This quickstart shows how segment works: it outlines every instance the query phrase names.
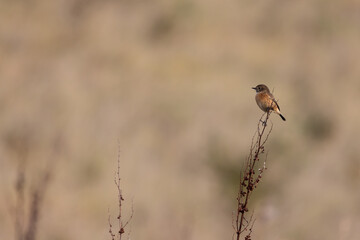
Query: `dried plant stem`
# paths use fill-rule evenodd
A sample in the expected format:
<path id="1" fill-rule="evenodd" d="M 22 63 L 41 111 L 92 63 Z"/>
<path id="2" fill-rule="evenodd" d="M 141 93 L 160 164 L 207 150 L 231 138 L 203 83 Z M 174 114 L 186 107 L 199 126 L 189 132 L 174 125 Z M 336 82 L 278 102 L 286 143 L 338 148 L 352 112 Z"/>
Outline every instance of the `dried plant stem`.
<path id="1" fill-rule="evenodd" d="M 27 180 L 25 176 L 26 168 L 26 161 L 21 161 L 19 165 L 19 169 L 17 171 L 17 177 L 15 189 L 16 193 L 16 204 L 14 209 L 15 223 L 15 239 L 20 240 L 36 240 L 37 229 L 41 211 L 44 204 L 43 203 L 46 191 L 47 191 L 49 183 L 52 177 L 55 167 L 56 159 L 50 159 L 47 163 L 47 165 L 43 172 L 40 173 L 41 175 L 38 183 L 34 187 L 31 191 L 30 196 L 26 196 L 25 191 Z M 26 209 L 26 197 L 30 198 L 29 199 L 29 205 Z"/>
<path id="2" fill-rule="evenodd" d="M 27 230 L 25 234 L 25 240 L 36 240 L 37 225 L 40 213 L 40 208 L 43 204 L 44 196 L 47 189 L 48 184 L 51 178 L 53 167 L 54 166 L 49 164 L 47 168 L 42 176 L 39 184 L 38 187 L 33 190 L 32 195 L 32 200 L 30 206 L 30 210 L 29 221 Z"/>
<path id="3" fill-rule="evenodd" d="M 19 164 L 19 167 L 17 171 L 17 176 L 15 189 L 16 193 L 16 205 L 14 209 L 15 223 L 15 239 L 20 240 L 24 239 L 23 238 L 24 232 L 24 214 L 25 196 L 24 191 L 25 193 L 25 169 L 24 164 Z"/>
<path id="4" fill-rule="evenodd" d="M 118 147 L 117 167 L 117 171 L 115 173 L 114 182 L 116 186 L 117 190 L 118 198 L 118 212 L 117 216 L 118 222 L 118 226 L 119 230 L 117 235 L 113 234 L 112 228 L 110 212 L 109 212 L 108 216 L 109 232 L 110 235 L 112 240 L 116 240 L 115 239 L 116 235 L 117 237 L 116 239 L 121 240 L 122 236 L 125 232 L 125 228 L 129 223 L 131 220 L 133 216 L 134 210 L 132 205 L 131 214 L 128 220 L 124 223 L 123 224 L 122 217 L 122 203 L 124 200 L 120 183 L 121 179 L 120 174 L 120 147 Z"/>
<path id="5" fill-rule="evenodd" d="M 253 217 L 253 212 L 249 218 L 247 217 L 248 207 L 249 201 L 252 193 L 257 186 L 260 181 L 262 174 L 266 168 L 266 156 L 262 167 L 256 170 L 257 162 L 259 162 L 261 153 L 264 153 L 264 146 L 272 130 L 272 124 L 267 134 L 265 134 L 270 114 L 270 112 L 266 112 L 260 119 L 258 125 L 257 130 L 255 134 L 256 138 L 254 143 L 254 136 L 252 142 L 250 149 L 250 152 L 245 166 L 240 175 L 239 190 L 238 192 L 236 217 L 233 221 L 233 227 L 235 231 L 236 239 L 239 240 L 242 233 L 248 230 L 248 233 L 245 238 L 246 240 L 250 240 L 253 226 L 254 222 Z"/>
<path id="6" fill-rule="evenodd" d="M 116 176 L 114 180 L 115 183 L 117 187 L 118 195 L 118 216 L 117 216 L 119 228 L 119 239 L 121 239 L 121 237 L 124 232 L 122 221 L 121 219 L 122 215 L 122 201 L 124 201 L 124 199 L 122 195 L 122 191 L 120 185 L 121 178 L 120 177 L 120 151 L 118 154 L 118 162 Z"/>

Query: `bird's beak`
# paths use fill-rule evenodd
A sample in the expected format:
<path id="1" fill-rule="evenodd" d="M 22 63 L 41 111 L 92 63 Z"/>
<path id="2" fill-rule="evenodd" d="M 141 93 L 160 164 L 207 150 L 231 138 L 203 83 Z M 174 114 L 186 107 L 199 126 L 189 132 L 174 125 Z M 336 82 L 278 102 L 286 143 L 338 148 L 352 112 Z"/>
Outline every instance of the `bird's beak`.
<path id="1" fill-rule="evenodd" d="M 256 90 L 256 87 L 252 87 L 252 89 Z"/>

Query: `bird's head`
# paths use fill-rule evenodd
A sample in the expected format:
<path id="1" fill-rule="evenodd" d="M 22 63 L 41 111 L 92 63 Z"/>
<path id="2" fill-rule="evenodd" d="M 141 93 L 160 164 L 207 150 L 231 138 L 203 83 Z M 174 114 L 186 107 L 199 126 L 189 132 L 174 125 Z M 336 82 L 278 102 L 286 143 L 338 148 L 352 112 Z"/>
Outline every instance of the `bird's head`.
<path id="1" fill-rule="evenodd" d="M 267 86 L 263 84 L 261 84 L 257 85 L 258 86 L 251 88 L 254 89 L 257 93 L 262 92 L 270 92 L 268 87 Z"/>

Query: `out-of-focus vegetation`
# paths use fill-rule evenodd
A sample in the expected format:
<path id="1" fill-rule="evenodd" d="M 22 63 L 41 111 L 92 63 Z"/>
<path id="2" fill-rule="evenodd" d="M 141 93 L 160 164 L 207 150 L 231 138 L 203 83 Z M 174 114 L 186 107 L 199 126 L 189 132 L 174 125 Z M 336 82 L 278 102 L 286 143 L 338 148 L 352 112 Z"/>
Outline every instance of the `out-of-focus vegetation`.
<path id="1" fill-rule="evenodd" d="M 360 4 L 355 0 L 272 1 L 189 1 L 96 0 L 44 1 L 1 0 L 0 8 L 0 239 L 13 239 L 13 219 L 9 211 L 15 202 L 14 187 L 18 162 L 26 158 L 30 188 L 49 158 L 58 139 L 63 141 L 53 181 L 49 186 L 39 224 L 38 239 L 70 240 L 75 239 L 108 239 L 107 208 L 116 209 L 116 193 L 113 183 L 117 152 L 117 138 L 121 146 L 122 185 L 129 215 L 133 197 L 135 213 L 132 223 L 131 239 L 231 239 L 231 212 L 236 205 L 237 170 L 245 159 L 261 112 L 256 105 L 251 87 L 262 82 L 272 88 L 287 121 L 283 122 L 278 116 L 271 116 L 274 127 L 268 146 L 269 152 L 265 180 L 253 197 L 256 216 L 253 239 L 358 239 L 360 235 L 360 191 L 359 115 L 360 71 Z"/>

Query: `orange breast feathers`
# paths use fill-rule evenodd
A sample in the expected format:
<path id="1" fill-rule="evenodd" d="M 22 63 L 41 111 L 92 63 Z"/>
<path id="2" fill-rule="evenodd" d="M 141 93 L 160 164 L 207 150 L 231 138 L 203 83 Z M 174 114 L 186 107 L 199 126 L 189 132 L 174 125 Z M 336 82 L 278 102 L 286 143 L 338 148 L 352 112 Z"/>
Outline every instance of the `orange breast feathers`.
<path id="1" fill-rule="evenodd" d="M 279 110 L 275 101 L 273 97 L 267 93 L 258 93 L 257 95 L 256 93 L 255 99 L 257 103 L 260 108 L 261 109 L 265 112 L 269 111 L 270 110 L 274 110 L 272 111 L 278 112 Z"/>

